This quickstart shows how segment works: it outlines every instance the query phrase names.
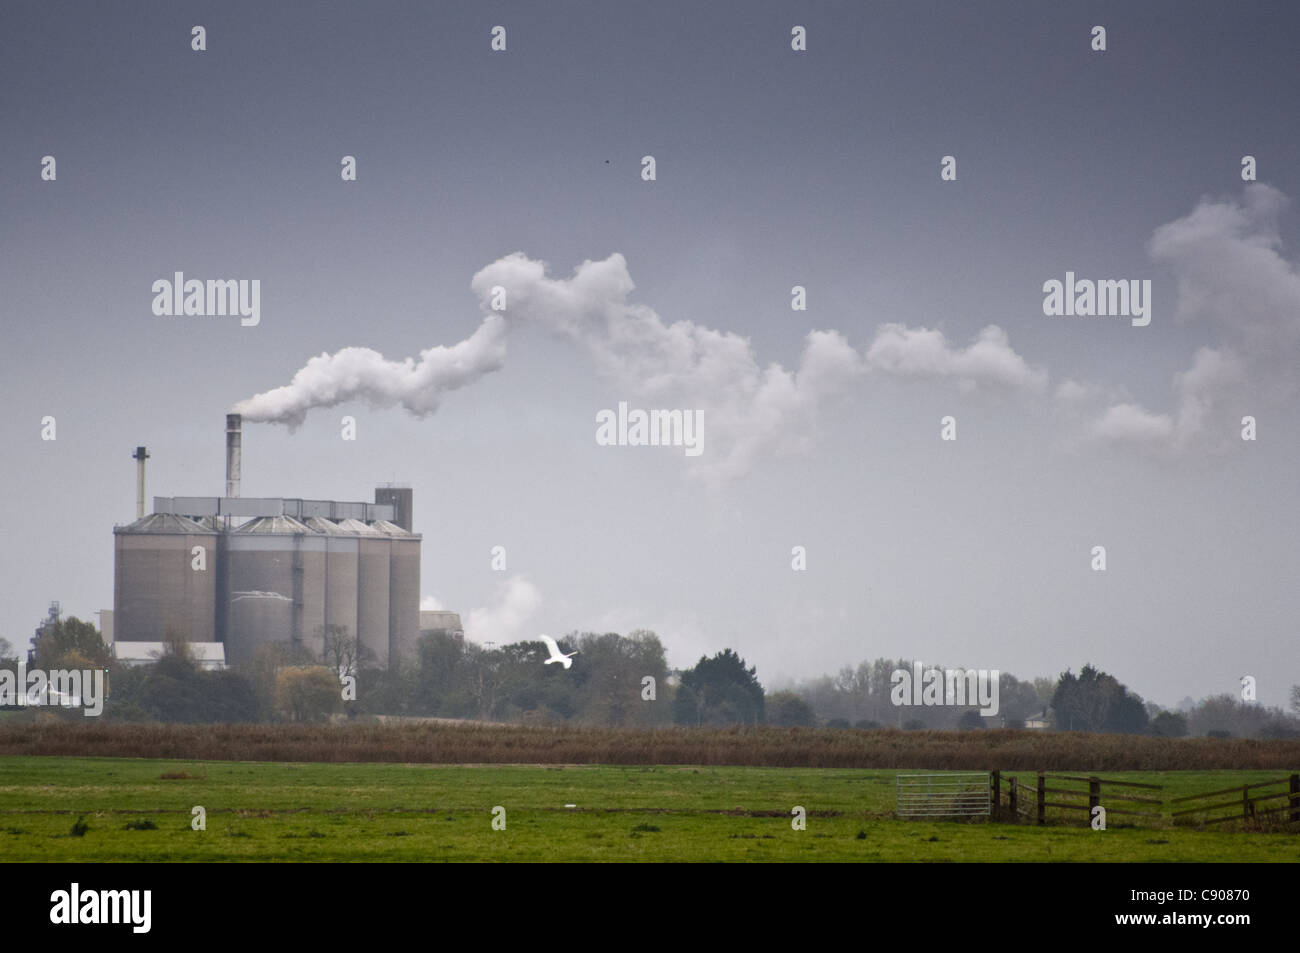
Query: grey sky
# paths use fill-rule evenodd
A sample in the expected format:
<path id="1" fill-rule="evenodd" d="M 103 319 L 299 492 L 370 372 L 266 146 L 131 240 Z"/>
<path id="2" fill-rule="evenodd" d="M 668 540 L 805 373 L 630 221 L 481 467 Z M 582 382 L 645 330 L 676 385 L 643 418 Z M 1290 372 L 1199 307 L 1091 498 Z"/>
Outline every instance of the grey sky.
<path id="1" fill-rule="evenodd" d="M 134 446 L 151 448 L 148 495 L 214 495 L 222 490 L 223 415 L 236 402 L 287 383 L 310 357 L 352 345 L 398 361 L 470 337 L 484 316 L 472 277 L 515 251 L 549 264 L 549 279 L 567 281 L 582 262 L 621 254 L 635 288 L 625 300 L 673 322 L 748 338 L 756 367 L 798 371 L 809 331 L 835 329 L 864 365 L 776 420 L 751 462 L 717 481 L 697 478 L 713 462 L 709 413 L 734 378 L 683 375 L 676 392 L 705 403 L 706 454 L 693 461 L 676 449 L 595 446 L 598 409 L 655 405 L 604 359 L 641 368 L 634 352 L 561 335 L 550 312 L 514 321 L 501 368 L 452 393 L 426 418 L 354 401 L 310 412 L 300 430 L 250 422 L 244 434 L 244 494 L 369 500 L 376 482 L 410 482 L 423 549 L 423 593 L 499 634 L 654 628 L 677 665 L 731 645 L 771 684 L 883 655 L 1046 676 L 1091 661 L 1161 703 L 1237 689 L 1240 674 L 1256 674 L 1261 701 L 1277 705 L 1300 676 L 1296 534 L 1297 216 L 1282 198 L 1299 198 L 1297 11 L 1290 4 L 904 4 L 7 4 L 0 25 L 0 382 L 6 527 L 0 633 L 23 645 L 51 598 L 81 617 L 112 604 L 112 525 L 134 517 Z M 155 317 L 150 285 L 180 270 L 189 277 L 261 279 L 261 324 L 246 329 L 230 317 Z M 1090 279 L 1151 278 L 1152 324 L 1140 329 L 1121 317 L 1044 317 L 1042 284 L 1069 271 Z M 884 324 L 942 330 L 947 346 L 919 377 L 869 355 Z M 1046 386 L 1018 386 L 963 351 L 990 324 Z M 1231 368 L 1174 383 L 1204 347 L 1235 358 Z M 1094 395 L 1072 404 L 1055 396 L 1067 378 Z M 1257 156 L 1260 186 L 1241 182 L 1240 158 Z M 1242 413 L 1258 417 L 1259 440 L 1238 440 Z M 1107 52 L 1088 49 L 1092 24 L 1107 26 Z M 808 52 L 790 51 L 792 25 L 808 27 Z M 358 181 L 340 181 L 340 157 L 357 156 Z M 507 27 L 507 52 L 488 50 L 493 25 Z M 941 156 L 957 157 L 957 181 L 939 181 Z M 939 441 L 939 419 L 957 417 L 957 441 Z M 1089 570 L 1092 546 L 1107 546 L 1107 572 Z M 808 571 L 791 571 L 791 546 L 807 546 Z M 1114 406 L 1110 432 L 1128 440 L 1088 437 Z M 342 415 L 358 418 L 358 440 L 339 439 Z M 207 27 L 207 51 L 189 49 L 193 24 Z M 794 284 L 808 288 L 808 311 L 790 310 Z M 57 181 L 40 180 L 41 156 L 57 157 Z M 507 572 L 491 571 L 492 546 L 507 547 Z M 44 415 L 57 417 L 58 440 L 39 439 Z M 645 154 L 657 158 L 657 181 L 639 178 Z"/>

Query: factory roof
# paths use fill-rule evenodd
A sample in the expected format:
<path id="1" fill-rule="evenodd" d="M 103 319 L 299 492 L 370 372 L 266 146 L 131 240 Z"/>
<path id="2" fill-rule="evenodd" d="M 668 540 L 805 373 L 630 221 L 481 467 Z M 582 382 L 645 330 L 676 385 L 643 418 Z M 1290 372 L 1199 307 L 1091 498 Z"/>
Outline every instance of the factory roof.
<path id="1" fill-rule="evenodd" d="M 379 519 L 370 524 L 373 529 L 384 535 L 395 537 L 411 537 L 414 535 L 403 528 L 386 520 Z"/>
<path id="2" fill-rule="evenodd" d="M 156 661 L 166 654 L 167 646 L 162 642 L 132 641 L 114 641 L 110 647 L 115 659 L 124 663 L 146 663 Z M 219 642 L 187 642 L 186 646 L 189 656 L 202 668 L 225 667 L 225 645 Z"/>
<path id="3" fill-rule="evenodd" d="M 259 534 L 269 535 L 290 534 L 303 534 L 314 533 L 309 527 L 296 519 L 286 516 L 269 516 L 255 519 L 239 527 L 233 533 L 246 535 Z"/>
<path id="4" fill-rule="evenodd" d="M 421 610 L 419 614 L 419 626 L 421 631 L 436 630 L 463 631 L 462 621 L 459 613 L 446 610 Z"/>
<path id="5" fill-rule="evenodd" d="M 312 516 L 318 516 L 336 521 L 347 518 L 366 520 L 391 519 L 395 517 L 395 506 L 387 504 L 291 498 L 212 497 L 154 497 L 154 512 L 169 513 L 195 518 L 210 516 L 241 518 L 279 516 L 287 516 L 302 520 Z"/>
<path id="6" fill-rule="evenodd" d="M 378 531 L 365 523 L 355 519 L 345 519 L 338 521 L 337 525 L 341 529 L 361 535 L 366 536 L 376 536 L 383 535 Z"/>
<path id="7" fill-rule="evenodd" d="M 173 514 L 156 513 L 141 518 L 128 525 L 114 528 L 114 533 L 137 534 L 211 535 L 214 531 L 186 517 Z"/>

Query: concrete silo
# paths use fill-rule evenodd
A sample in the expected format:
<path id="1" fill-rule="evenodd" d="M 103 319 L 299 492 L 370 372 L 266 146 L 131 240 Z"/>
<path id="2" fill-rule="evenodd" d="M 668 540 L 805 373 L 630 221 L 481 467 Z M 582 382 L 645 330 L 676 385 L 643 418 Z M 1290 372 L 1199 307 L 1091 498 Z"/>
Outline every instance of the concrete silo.
<path id="1" fill-rule="evenodd" d="M 322 658 L 324 626 L 326 539 L 297 520 L 283 515 L 256 518 L 225 535 L 227 602 L 225 642 L 227 663 L 238 664 L 249 661 L 258 646 L 274 642 L 299 644 L 314 659 Z"/>
<path id="2" fill-rule="evenodd" d="M 355 531 L 342 528 L 336 522 L 314 515 L 303 521 L 308 527 L 322 536 L 325 543 L 325 577 L 324 622 L 326 629 L 336 626 L 346 630 L 347 637 L 355 640 L 358 636 L 358 600 L 359 536 Z"/>
<path id="3" fill-rule="evenodd" d="M 419 633 L 420 537 L 393 523 L 378 519 L 370 525 L 389 537 L 391 546 L 389 600 L 389 662 L 411 661 L 414 657 Z"/>
<path id="4" fill-rule="evenodd" d="M 356 639 L 363 664 L 382 667 L 413 656 L 419 628 L 420 536 L 412 533 L 413 494 L 409 487 L 391 486 L 376 488 L 374 503 L 283 497 L 241 497 L 242 418 L 228 413 L 225 422 L 226 453 L 225 496 L 154 497 L 154 515 L 115 530 L 115 604 L 118 635 L 124 642 L 163 642 L 171 631 L 195 642 L 224 643 L 225 662 L 235 666 L 252 660 L 259 646 L 274 643 L 299 646 L 311 659 L 324 662 L 324 643 L 329 627 L 337 627 Z M 133 457 L 137 463 L 137 511 L 143 511 L 146 448 L 138 447 Z M 196 566 L 195 547 L 202 547 L 204 566 Z"/>
<path id="5" fill-rule="evenodd" d="M 115 551 L 114 617 L 116 638 L 125 641 L 162 642 L 174 635 L 195 643 L 214 641 L 217 591 L 217 534 L 182 515 L 154 514 L 114 529 Z"/>
<path id="6" fill-rule="evenodd" d="M 366 663 L 387 669 L 389 663 L 390 567 L 392 547 L 390 537 L 359 520 L 346 519 L 338 522 L 339 528 L 357 533 L 359 554 L 357 590 L 358 610 L 358 643 L 364 651 Z"/>

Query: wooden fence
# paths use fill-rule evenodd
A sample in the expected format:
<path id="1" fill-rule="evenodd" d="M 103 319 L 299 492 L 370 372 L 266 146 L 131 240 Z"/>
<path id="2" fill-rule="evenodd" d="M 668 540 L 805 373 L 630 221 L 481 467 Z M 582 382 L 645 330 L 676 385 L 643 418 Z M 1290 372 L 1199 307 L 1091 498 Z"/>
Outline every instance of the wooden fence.
<path id="1" fill-rule="evenodd" d="M 1116 794 L 1113 788 L 1161 791 L 1163 786 L 1089 776 L 1078 776 L 1037 772 L 1028 779 L 995 770 L 990 772 L 992 812 L 994 820 L 1027 821 L 1045 825 L 1047 808 L 1086 812 L 1085 823 L 1091 818 L 1093 808 L 1102 803 L 1108 816 L 1114 814 L 1153 818 L 1164 817 L 1166 805 L 1191 805 L 1167 812 L 1174 824 L 1195 822 L 1199 814 L 1201 823 L 1210 824 L 1232 821 L 1254 822 L 1266 816 L 1279 815 L 1283 823 L 1300 823 L 1300 773 L 1273 780 L 1173 798 L 1166 802 L 1161 797 L 1124 791 Z M 1255 790 L 1277 787 L 1286 784 L 1286 791 L 1251 794 Z M 1210 803 L 1194 803 L 1236 793 L 1236 798 Z M 1281 806 L 1263 807 L 1259 805 L 1283 799 Z M 1232 813 L 1215 816 L 1211 813 L 1230 808 Z M 1123 803 L 1125 807 L 1112 807 L 1115 802 Z M 1062 786 L 1084 784 L 1087 788 Z M 1103 795 L 1103 786 L 1112 789 Z"/>
<path id="2" fill-rule="evenodd" d="M 1300 823 L 1300 774 L 1292 774 L 1288 777 L 1172 799 L 1171 804 L 1180 804 L 1238 793 L 1239 797 L 1210 804 L 1200 804 L 1172 811 L 1171 815 L 1175 824 L 1180 823 L 1180 818 L 1193 823 L 1196 819 L 1193 815 L 1204 814 L 1200 821 L 1205 824 L 1214 824 L 1236 820 L 1252 822 L 1262 817 L 1286 813 L 1287 817 L 1278 819 L 1290 823 Z M 1269 794 L 1250 795 L 1252 790 L 1279 786 L 1288 784 L 1288 790 Z M 1287 802 L 1282 805 L 1260 810 L 1259 804 L 1285 798 Z M 1210 813 L 1228 808 L 1234 809 L 1232 813 L 1216 816 Z"/>
<path id="3" fill-rule="evenodd" d="M 1008 802 L 1009 818 L 1015 820 L 1028 816 L 1039 824 L 1046 824 L 1046 808 L 1083 811 L 1090 820 L 1092 809 L 1102 803 L 1102 786 L 1161 791 L 1163 786 L 1089 776 L 1077 776 L 1037 772 L 1033 786 L 1029 786 L 1013 775 L 1008 777 Z M 1162 799 L 1145 795 L 1107 793 L 1104 799 L 1107 814 L 1120 814 L 1159 818 Z M 995 807 L 1001 807 L 1001 772 L 995 771 L 991 773 L 992 797 Z M 1127 804 L 1154 805 L 1155 811 L 1110 807 L 1116 801 Z M 1056 782 L 1084 784 L 1086 789 L 1058 786 Z M 1048 795 L 1082 799 L 1073 801 L 1048 800 Z M 1032 807 L 1026 809 L 1024 802 L 1027 795 L 1032 799 Z M 995 809 L 995 814 L 1001 816 L 1001 811 Z"/>

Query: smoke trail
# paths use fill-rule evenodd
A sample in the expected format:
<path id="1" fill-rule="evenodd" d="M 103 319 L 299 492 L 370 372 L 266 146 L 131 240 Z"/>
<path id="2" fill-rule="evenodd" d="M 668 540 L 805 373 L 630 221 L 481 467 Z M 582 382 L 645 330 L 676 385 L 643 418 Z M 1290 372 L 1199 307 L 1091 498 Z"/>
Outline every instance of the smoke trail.
<path id="1" fill-rule="evenodd" d="M 1036 391 L 1046 386 L 1046 372 L 1027 366 L 998 327 L 987 327 L 967 349 L 954 348 L 940 332 L 883 324 L 864 356 L 836 330 L 809 331 L 797 368 L 760 364 L 747 337 L 685 320 L 667 323 L 649 307 L 628 300 L 635 287 L 621 253 L 599 261 L 585 260 L 568 279 L 549 277 L 546 264 L 516 252 L 484 267 L 470 280 L 485 319 L 473 336 L 449 348 L 435 347 L 421 353 L 420 361 L 393 362 L 366 348 L 349 348 L 310 359 L 289 384 L 241 402 L 233 409 L 248 419 L 299 425 L 312 407 L 323 407 L 358 398 L 380 407 L 400 404 L 419 416 L 434 412 L 444 392 L 467 385 L 503 365 L 508 326 L 535 325 L 571 342 L 624 397 L 655 407 L 700 410 L 707 419 L 710 446 L 691 471 L 716 488 L 744 475 L 762 457 L 806 449 L 816 433 L 820 407 L 868 372 L 911 378 L 952 380 L 967 389 L 987 386 Z M 497 302 L 505 305 L 503 313 L 491 310 Z"/>
<path id="2" fill-rule="evenodd" d="M 422 351 L 418 360 L 389 361 L 372 349 L 352 346 L 311 358 L 294 376 L 290 383 L 236 403 L 231 412 L 243 414 L 245 420 L 287 424 L 292 431 L 302 424 L 308 411 L 360 398 L 376 409 L 400 405 L 421 418 L 436 411 L 444 393 L 470 384 L 504 365 L 506 329 L 503 317 L 491 313 L 471 336 L 451 346 L 436 346 Z"/>
<path id="3" fill-rule="evenodd" d="M 1202 199 L 1188 215 L 1158 227 L 1146 247 L 1153 260 L 1173 268 L 1177 294 L 1175 317 L 1182 323 L 1217 328 L 1223 340 L 1217 347 L 1198 346 L 1187 369 L 1174 376 L 1172 409 L 1157 413 L 1129 400 L 1115 400 L 1092 421 L 1088 435 L 1111 443 L 1124 443 L 1163 453 L 1220 447 L 1235 440 L 1241 416 L 1292 400 L 1300 385 L 1296 368 L 1300 359 L 1300 266 L 1284 255 L 1278 220 L 1289 202 L 1283 192 L 1262 183 L 1247 186 L 1240 199 Z"/>
<path id="4" fill-rule="evenodd" d="M 539 588 L 523 575 L 517 574 L 511 576 L 500 589 L 500 597 L 495 605 L 472 609 L 464 620 L 464 629 L 466 637 L 481 644 L 491 641 L 503 645 L 537 636 L 526 629 L 527 624 L 541 606 L 542 598 Z"/>

